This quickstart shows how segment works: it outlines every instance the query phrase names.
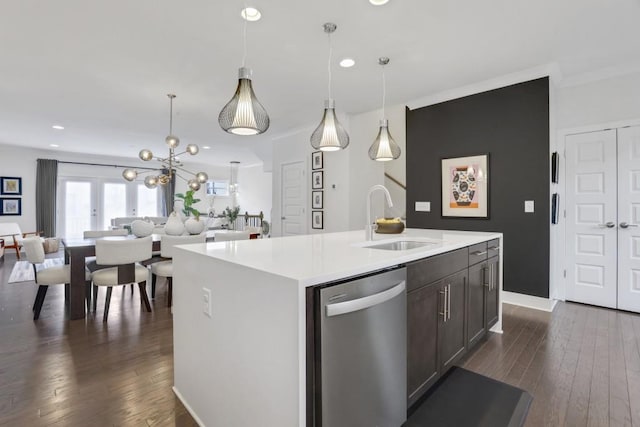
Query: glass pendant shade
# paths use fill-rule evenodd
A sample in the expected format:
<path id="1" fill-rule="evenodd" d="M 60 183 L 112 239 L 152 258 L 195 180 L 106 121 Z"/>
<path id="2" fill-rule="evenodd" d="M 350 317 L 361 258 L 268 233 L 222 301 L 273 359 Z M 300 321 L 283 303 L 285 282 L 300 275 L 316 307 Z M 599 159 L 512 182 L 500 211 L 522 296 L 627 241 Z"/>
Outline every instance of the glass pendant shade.
<path id="1" fill-rule="evenodd" d="M 237 89 L 233 97 L 220 112 L 218 120 L 220 125 L 224 131 L 238 135 L 255 135 L 263 133 L 269 128 L 270 122 L 269 116 L 264 108 L 257 99 L 252 88 L 251 78 L 251 69 L 242 66 L 239 70 L 239 80 Z"/>
<path id="2" fill-rule="evenodd" d="M 146 149 L 144 149 L 139 152 L 139 158 L 143 160 L 144 161 L 149 161 L 153 159 L 153 154 L 150 150 Z"/>
<path id="3" fill-rule="evenodd" d="M 377 136 L 373 144 L 369 149 L 369 156 L 372 160 L 381 161 L 390 161 L 399 158 L 401 153 L 401 149 L 392 137 L 388 129 L 388 120 L 384 119 L 380 121 L 380 128 Z"/>
<path id="4" fill-rule="evenodd" d="M 191 155 L 196 155 L 199 151 L 199 147 L 195 144 L 188 144 L 186 147 L 185 151 Z"/>
<path id="5" fill-rule="evenodd" d="M 170 135 L 165 138 L 166 145 L 167 144 L 171 149 L 175 148 L 179 146 L 180 141 L 178 137 L 173 135 Z"/>
<path id="6" fill-rule="evenodd" d="M 158 177 L 156 176 L 146 176 L 144 182 L 145 186 L 150 189 L 156 188 L 156 187 L 158 183 Z"/>
<path id="7" fill-rule="evenodd" d="M 204 183 L 208 180 L 208 176 L 207 174 L 203 172 L 200 172 L 196 174 L 196 179 L 200 184 Z"/>
<path id="8" fill-rule="evenodd" d="M 131 181 L 135 180 L 137 176 L 137 172 L 135 170 L 131 169 L 125 169 L 122 174 L 125 180 L 130 181 Z"/>
<path id="9" fill-rule="evenodd" d="M 346 131 L 337 119 L 335 112 L 335 103 L 333 99 L 329 99 L 325 101 L 325 107 L 323 117 L 319 125 L 311 135 L 310 141 L 313 148 L 322 151 L 335 151 L 346 148 L 349 143 L 349 137 Z"/>

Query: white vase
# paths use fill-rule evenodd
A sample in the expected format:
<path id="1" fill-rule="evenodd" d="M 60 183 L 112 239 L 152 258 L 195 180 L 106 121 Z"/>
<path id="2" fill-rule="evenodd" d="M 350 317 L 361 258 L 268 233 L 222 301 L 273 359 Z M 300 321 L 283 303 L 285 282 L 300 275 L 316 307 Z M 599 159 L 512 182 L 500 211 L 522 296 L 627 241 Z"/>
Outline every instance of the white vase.
<path id="1" fill-rule="evenodd" d="M 151 221 L 138 220 L 134 220 L 131 224 L 131 232 L 137 237 L 144 237 L 148 236 L 152 234 L 154 229 L 154 225 Z"/>
<path id="2" fill-rule="evenodd" d="M 175 212 L 169 216 L 164 229 L 166 234 L 175 236 L 182 235 L 184 231 L 185 227 L 180 217 L 175 214 Z"/>
<path id="3" fill-rule="evenodd" d="M 205 222 L 201 219 L 195 219 L 194 217 L 190 217 L 185 221 L 184 226 L 187 232 L 192 235 L 197 235 L 203 232 L 203 231 L 205 227 Z"/>

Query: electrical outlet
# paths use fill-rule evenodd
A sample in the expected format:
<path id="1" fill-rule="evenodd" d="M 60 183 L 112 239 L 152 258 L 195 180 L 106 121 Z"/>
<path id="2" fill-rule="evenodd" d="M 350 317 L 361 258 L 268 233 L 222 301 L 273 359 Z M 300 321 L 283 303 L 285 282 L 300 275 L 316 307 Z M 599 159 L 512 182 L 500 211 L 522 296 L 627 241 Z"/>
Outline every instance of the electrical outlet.
<path id="1" fill-rule="evenodd" d="M 430 212 L 430 202 L 428 201 L 424 202 L 415 202 L 415 211 L 420 212 Z"/>
<path id="2" fill-rule="evenodd" d="M 203 292 L 203 301 L 202 299 L 203 307 L 203 313 L 209 317 L 212 317 L 211 293 L 210 289 L 204 288 L 202 288 Z"/>
<path id="3" fill-rule="evenodd" d="M 532 200 L 528 200 L 524 202 L 524 212 L 527 213 L 533 213 L 535 209 L 534 208 L 534 201 Z"/>

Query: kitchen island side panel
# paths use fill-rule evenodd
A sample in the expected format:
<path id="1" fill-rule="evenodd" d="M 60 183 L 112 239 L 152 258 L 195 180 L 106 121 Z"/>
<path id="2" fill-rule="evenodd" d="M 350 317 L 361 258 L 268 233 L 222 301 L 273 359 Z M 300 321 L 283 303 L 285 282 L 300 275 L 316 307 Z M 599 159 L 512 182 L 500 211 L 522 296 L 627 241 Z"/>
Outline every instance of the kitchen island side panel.
<path id="1" fill-rule="evenodd" d="M 261 425 L 296 426 L 304 424 L 304 381 L 304 293 L 295 280 L 255 270 L 177 248 L 174 260 L 173 310 L 174 360 L 174 388 L 186 407 L 198 421 L 209 427 Z M 203 287 L 211 291 L 211 318 L 204 313 Z"/>

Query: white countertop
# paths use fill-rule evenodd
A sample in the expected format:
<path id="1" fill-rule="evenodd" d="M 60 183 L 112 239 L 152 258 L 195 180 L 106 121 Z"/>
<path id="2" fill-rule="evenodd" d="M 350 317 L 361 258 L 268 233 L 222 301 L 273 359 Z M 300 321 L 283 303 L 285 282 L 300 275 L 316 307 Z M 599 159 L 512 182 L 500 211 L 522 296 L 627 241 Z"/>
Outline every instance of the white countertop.
<path id="1" fill-rule="evenodd" d="M 252 269 L 262 271 L 296 280 L 301 286 L 306 287 L 359 275 L 450 251 L 478 243 L 502 237 L 502 233 L 419 229 L 406 229 L 402 234 L 376 234 L 373 241 L 365 241 L 365 234 L 363 230 L 344 232 L 225 242 L 186 245 L 180 246 L 185 250 Z M 429 241 L 435 244 L 419 248 L 399 251 L 372 249 L 363 246 L 398 240 Z"/>

